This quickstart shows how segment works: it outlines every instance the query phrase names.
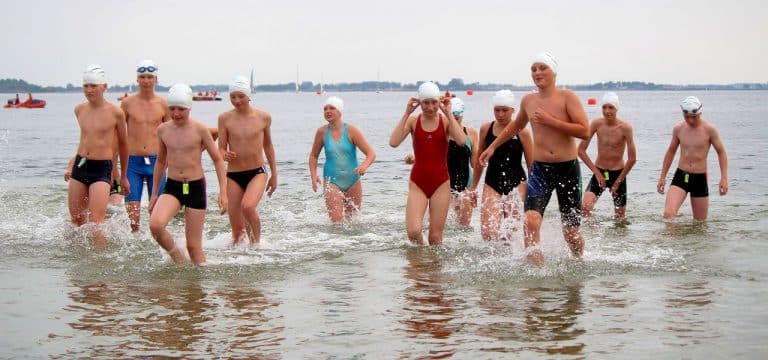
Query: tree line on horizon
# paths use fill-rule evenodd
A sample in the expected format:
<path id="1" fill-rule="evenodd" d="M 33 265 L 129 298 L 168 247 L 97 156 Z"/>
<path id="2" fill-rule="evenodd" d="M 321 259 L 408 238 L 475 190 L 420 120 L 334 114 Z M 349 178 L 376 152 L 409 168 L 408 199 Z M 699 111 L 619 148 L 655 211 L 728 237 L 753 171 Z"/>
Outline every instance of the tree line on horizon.
<path id="1" fill-rule="evenodd" d="M 672 84 L 656 84 L 651 82 L 629 81 L 610 81 L 584 85 L 565 85 L 565 87 L 574 90 L 596 91 L 641 90 L 768 90 L 768 83 L 699 84 L 678 85 Z M 355 91 L 416 91 L 422 82 L 408 83 L 367 81 L 343 83 L 322 84 L 324 90 L 336 92 Z M 43 86 L 32 84 L 20 79 L 0 79 L 0 93 L 43 93 L 82 92 L 82 86 L 69 83 L 65 86 Z M 497 84 L 493 83 L 483 84 L 478 82 L 466 83 L 460 78 L 453 78 L 447 83 L 434 82 L 442 89 L 450 91 L 496 91 L 502 89 L 509 89 L 515 91 L 533 91 L 534 85 L 522 86 L 511 84 Z M 295 81 L 289 83 L 256 85 L 254 90 L 258 92 L 295 92 L 297 88 Z M 229 89 L 227 84 L 190 85 L 194 91 L 216 90 L 220 92 L 225 92 Z M 320 90 L 321 84 L 306 81 L 299 84 L 298 89 L 303 92 L 314 92 Z M 126 92 L 131 91 L 131 86 L 125 85 L 109 85 L 110 92 Z M 158 85 L 156 89 L 160 92 L 166 92 L 169 86 Z"/>

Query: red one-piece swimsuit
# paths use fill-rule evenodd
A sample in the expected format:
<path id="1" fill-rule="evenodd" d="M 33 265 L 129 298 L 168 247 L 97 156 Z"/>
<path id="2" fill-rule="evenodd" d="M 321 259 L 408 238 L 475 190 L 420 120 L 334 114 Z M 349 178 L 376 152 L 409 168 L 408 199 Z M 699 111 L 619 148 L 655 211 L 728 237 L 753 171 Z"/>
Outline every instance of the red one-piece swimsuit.
<path id="1" fill-rule="evenodd" d="M 411 171 L 410 180 L 416 184 L 425 194 L 430 199 L 439 186 L 449 180 L 449 176 L 446 159 L 448 148 L 448 141 L 443 123 L 442 116 L 438 113 L 438 126 L 434 131 L 428 132 L 423 129 L 421 123 L 421 114 L 417 117 L 415 130 L 413 136 L 414 164 Z"/>

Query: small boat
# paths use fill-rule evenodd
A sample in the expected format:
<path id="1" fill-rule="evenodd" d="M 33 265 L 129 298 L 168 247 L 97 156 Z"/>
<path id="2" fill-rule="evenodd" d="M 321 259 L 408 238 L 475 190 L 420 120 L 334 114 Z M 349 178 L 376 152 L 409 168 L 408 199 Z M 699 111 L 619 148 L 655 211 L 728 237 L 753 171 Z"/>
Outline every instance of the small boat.
<path id="1" fill-rule="evenodd" d="M 3 108 L 44 108 L 46 105 L 46 101 L 41 99 L 33 99 L 31 94 L 29 94 L 29 98 L 24 102 L 20 102 L 18 96 L 14 99 L 9 99 Z"/>

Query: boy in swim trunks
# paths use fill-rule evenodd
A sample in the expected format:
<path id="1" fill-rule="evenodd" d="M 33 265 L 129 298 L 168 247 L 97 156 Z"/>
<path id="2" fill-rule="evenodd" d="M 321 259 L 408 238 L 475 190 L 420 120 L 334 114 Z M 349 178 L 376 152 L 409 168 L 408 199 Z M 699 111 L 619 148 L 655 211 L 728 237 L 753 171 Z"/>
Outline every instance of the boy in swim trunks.
<path id="1" fill-rule="evenodd" d="M 233 245 L 238 244 L 246 235 L 250 240 L 250 245 L 256 245 L 260 242 L 261 224 L 257 208 L 265 191 L 271 197 L 277 186 L 277 171 L 274 148 L 271 137 L 271 115 L 266 111 L 250 106 L 251 85 L 249 79 L 238 75 L 229 86 L 230 101 L 235 108 L 218 115 L 218 148 L 227 164 L 227 183 L 225 187 L 229 201 L 228 211 L 232 232 Z M 265 162 L 269 164 L 270 174 L 266 172 Z"/>
<path id="2" fill-rule="evenodd" d="M 587 116 L 578 97 L 570 90 L 558 89 L 556 85 L 557 62 L 551 54 L 545 52 L 536 56 L 531 65 L 531 75 L 538 91 L 524 96 L 516 120 L 508 125 L 494 142 L 480 156 L 480 162 L 484 164 L 488 161 L 498 147 L 520 131 L 530 122 L 532 127 L 534 150 L 534 159 L 529 176 L 525 205 L 525 244 L 526 248 L 539 244 L 541 224 L 544 212 L 553 191 L 557 193 L 561 216 L 562 232 L 573 256 L 581 257 L 583 253 L 584 240 L 580 232 L 581 192 L 580 167 L 577 159 L 578 153 L 574 138 L 586 139 L 589 135 Z M 543 254 L 539 248 L 528 252 L 528 262 L 539 265 L 543 264 Z"/>
<path id="3" fill-rule="evenodd" d="M 159 67 L 151 60 L 144 60 L 136 67 L 136 78 L 139 88 L 138 92 L 122 100 L 121 107 L 125 114 L 127 123 L 128 151 L 127 172 L 126 176 L 133 186 L 133 191 L 125 199 L 126 207 L 130 221 L 131 231 L 138 232 L 140 223 L 140 205 L 145 181 L 148 195 L 153 192 L 153 174 L 159 146 L 157 127 L 168 119 L 166 100 L 154 92 L 158 79 Z M 159 184 L 160 188 L 158 193 L 162 193 L 165 185 L 165 175 L 163 172 Z"/>
<path id="4" fill-rule="evenodd" d="M 88 102 L 77 105 L 74 110 L 80 129 L 80 138 L 76 156 L 70 171 L 70 179 L 68 189 L 68 205 L 72 223 L 79 227 L 89 220 L 96 224 L 92 233 L 94 244 L 97 249 L 104 249 L 108 243 L 100 225 L 104 220 L 112 182 L 113 152 L 113 143 L 117 142 L 120 157 L 121 173 L 125 174 L 127 152 L 126 139 L 126 126 L 124 114 L 118 107 L 108 102 L 103 95 L 107 87 L 104 70 L 98 65 L 89 65 L 83 75 L 83 92 Z M 124 194 L 130 194 L 130 184 L 123 174 L 121 182 Z"/>
<path id="5" fill-rule="evenodd" d="M 599 197 L 607 187 L 613 196 L 615 218 L 620 219 L 625 219 L 627 195 L 626 177 L 636 162 L 636 151 L 632 126 L 627 122 L 616 117 L 619 107 L 619 98 L 615 93 L 609 92 L 604 95 L 602 103 L 602 111 L 603 117 L 593 120 L 590 125 L 590 137 L 579 143 L 579 156 L 585 164 L 593 173 L 582 202 L 582 213 L 585 217 L 590 216 L 596 202 Z M 586 151 L 591 140 L 597 134 L 597 158 L 594 164 Z M 625 148 L 627 153 L 627 161 L 624 163 L 624 156 Z"/>
<path id="6" fill-rule="evenodd" d="M 717 154 L 720 168 L 720 180 L 718 188 L 721 196 L 726 195 L 728 191 L 728 159 L 727 154 L 718 132 L 713 124 L 701 118 L 702 103 L 696 97 L 690 96 L 683 100 L 680 106 L 685 119 L 674 126 L 671 141 L 664 158 L 661 172 L 656 191 L 664 195 L 665 178 L 677 151 L 680 146 L 680 159 L 665 201 L 664 219 L 675 217 L 683 202 L 689 193 L 694 220 L 706 220 L 708 215 L 709 199 L 707 168 L 707 158 L 710 147 L 714 147 Z"/>
<path id="7" fill-rule="evenodd" d="M 159 149 L 154 171 L 152 192 L 149 205 L 150 214 L 150 231 L 160 246 L 168 252 L 174 262 L 178 264 L 185 262 L 187 251 L 190 260 L 197 265 L 205 263 L 206 259 L 202 247 L 202 237 L 207 205 L 206 184 L 201 159 L 201 148 L 206 149 L 213 162 L 219 185 L 219 204 L 222 214 L 227 208 L 226 180 L 224 162 L 209 131 L 204 125 L 189 117 L 192 100 L 192 90 L 185 84 L 175 84 L 169 91 L 167 102 L 171 121 L 162 124 L 158 127 Z M 183 205 L 185 209 L 186 253 L 178 248 L 171 234 L 166 228 L 171 219 L 176 215 Z M 168 178 L 163 194 L 159 194 L 159 186 L 166 169 Z"/>
<path id="8" fill-rule="evenodd" d="M 391 147 L 398 147 L 410 133 L 413 140 L 414 162 L 411 172 L 406 210 L 406 229 L 408 237 L 413 243 L 424 244 L 422 229 L 424 214 L 429 209 L 429 226 L 428 245 L 438 245 L 442 243 L 444 227 L 451 200 L 447 163 L 448 139 L 453 138 L 460 147 L 465 144 L 465 135 L 460 124 L 453 117 L 450 98 L 441 96 L 439 88 L 433 82 L 425 82 L 419 86 L 418 98 L 409 98 L 405 112 L 391 134 L 389 143 Z M 415 116 L 411 115 L 420 105 L 423 113 Z"/>
<path id="9" fill-rule="evenodd" d="M 360 211 L 363 193 L 360 177 L 364 174 L 375 159 L 376 153 L 356 126 L 344 122 L 342 118 L 344 107 L 343 100 L 337 97 L 330 97 L 324 102 L 323 113 L 328 125 L 317 129 L 309 157 L 309 165 L 313 191 L 317 192 L 317 188 L 321 183 L 317 173 L 318 158 L 321 150 L 325 148 L 325 163 L 323 167 L 323 183 L 325 203 L 331 222 L 335 224 L 341 223 L 345 219 Z M 358 147 L 367 157 L 363 163 L 358 165 L 357 152 Z"/>
<path id="10" fill-rule="evenodd" d="M 489 159 L 483 189 L 481 211 L 481 234 L 484 240 L 495 240 L 505 238 L 507 234 L 500 234 L 503 219 L 511 217 L 519 221 L 521 213 L 520 209 L 521 203 L 513 203 L 512 191 L 517 190 L 520 199 L 525 199 L 527 187 L 526 178 L 526 171 L 522 165 L 522 159 L 525 155 L 526 168 L 530 170 L 533 159 L 533 142 L 529 128 L 523 128 L 520 133 L 498 147 L 493 156 Z M 515 96 L 510 90 L 501 90 L 496 93 L 492 99 L 495 121 L 489 122 L 482 125 L 480 131 L 480 151 L 482 151 L 497 138 L 496 134 L 500 133 L 512 121 L 512 117 L 515 111 Z M 482 174 L 483 167 L 478 166 L 476 170 L 472 189 L 476 188 Z"/>

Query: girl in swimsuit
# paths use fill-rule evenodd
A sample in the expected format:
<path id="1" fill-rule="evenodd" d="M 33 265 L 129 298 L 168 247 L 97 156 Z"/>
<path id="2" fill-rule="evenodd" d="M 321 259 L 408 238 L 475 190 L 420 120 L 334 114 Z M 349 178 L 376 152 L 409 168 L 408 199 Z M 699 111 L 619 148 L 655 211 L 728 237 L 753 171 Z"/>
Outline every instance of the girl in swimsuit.
<path id="1" fill-rule="evenodd" d="M 471 191 L 467 191 L 472 183 L 473 175 L 473 170 L 478 153 L 477 151 L 478 137 L 477 131 L 473 128 L 464 126 L 463 130 L 466 143 L 462 146 L 458 145 L 454 139 L 449 139 L 449 143 L 447 161 L 452 195 L 452 203 L 451 207 L 455 214 L 458 223 L 465 227 L 469 226 L 473 210 L 477 205 L 477 201 L 476 194 Z M 459 98 L 453 97 L 451 100 L 453 114 L 458 123 L 462 124 L 464 109 L 464 104 Z"/>
<path id="2" fill-rule="evenodd" d="M 358 128 L 342 121 L 343 100 L 337 97 L 330 97 L 324 102 L 323 114 L 328 124 L 317 129 L 309 158 L 309 165 L 313 191 L 317 191 L 320 180 L 317 174 L 318 157 L 321 150 L 325 147 L 325 163 L 323 169 L 323 185 L 325 201 L 329 216 L 332 223 L 340 223 L 360 210 L 363 193 L 360 176 L 364 174 L 375 159 L 375 152 Z M 367 157 L 362 164 L 358 165 L 357 152 L 358 147 Z"/>
<path id="3" fill-rule="evenodd" d="M 533 143 L 531 134 L 529 129 L 525 128 L 517 135 L 498 147 L 488 162 L 488 168 L 486 172 L 481 205 L 481 233 L 484 240 L 504 239 L 507 234 L 500 234 L 503 220 L 511 217 L 517 222 L 521 221 L 520 210 L 521 200 L 513 201 L 515 188 L 518 194 L 517 199 L 525 199 L 527 187 L 526 180 L 526 174 L 521 163 L 522 156 L 525 156 L 527 168 L 530 169 L 533 158 Z M 495 121 L 481 125 L 479 151 L 484 151 L 510 122 L 515 111 L 514 105 L 515 101 L 513 92 L 507 90 L 501 90 L 496 93 L 493 99 Z M 473 192 L 479 182 L 483 168 L 479 165 L 476 169 L 472 187 Z"/>
<path id="4" fill-rule="evenodd" d="M 393 147 L 399 146 L 410 133 L 413 140 L 414 164 L 411 170 L 408 197 L 406 207 L 406 230 L 410 241 L 419 244 L 424 244 L 422 229 L 424 215 L 429 207 L 429 227 L 428 244 L 433 245 L 441 244 L 443 239 L 443 231 L 450 203 L 450 190 L 447 163 L 448 139 L 453 137 L 458 145 L 463 146 L 466 139 L 461 127 L 452 115 L 450 97 L 442 97 L 439 89 L 434 83 L 426 82 L 419 87 L 418 98 L 409 98 L 404 114 L 392 132 L 389 144 Z M 421 105 L 422 112 L 415 116 L 411 114 Z"/>

